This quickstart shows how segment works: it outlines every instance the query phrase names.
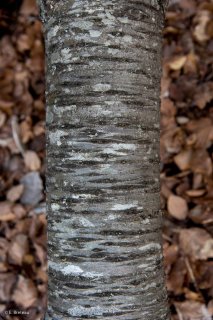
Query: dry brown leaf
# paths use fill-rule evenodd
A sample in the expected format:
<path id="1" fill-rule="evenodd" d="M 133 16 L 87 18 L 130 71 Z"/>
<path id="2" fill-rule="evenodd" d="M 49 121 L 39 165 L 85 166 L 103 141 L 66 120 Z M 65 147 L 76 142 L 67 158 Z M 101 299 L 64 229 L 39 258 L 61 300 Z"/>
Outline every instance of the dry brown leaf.
<path id="1" fill-rule="evenodd" d="M 191 133 L 196 134 L 196 138 L 194 142 L 196 148 L 208 148 L 211 146 L 213 139 L 213 123 L 211 119 L 210 118 L 202 117 L 204 118 L 199 118 L 199 120 L 192 120 L 187 123 L 187 131 L 188 129 Z"/>
<path id="2" fill-rule="evenodd" d="M 168 97 L 169 93 L 169 88 L 171 81 L 171 79 L 163 74 L 162 78 L 161 79 L 161 98 L 163 98 Z M 164 74 L 165 72 L 165 67 L 163 70 Z"/>
<path id="3" fill-rule="evenodd" d="M 15 202 L 20 199 L 21 196 L 23 192 L 24 188 L 24 187 L 21 183 L 20 185 L 14 186 L 10 189 L 8 191 L 6 197 L 7 195 L 7 200 L 12 201 L 10 202 Z"/>
<path id="4" fill-rule="evenodd" d="M 36 6 L 36 2 L 33 0 L 23 0 L 20 10 L 20 13 L 23 15 L 27 16 L 34 15 L 36 16 L 38 13 L 38 7 Z"/>
<path id="5" fill-rule="evenodd" d="M 198 285 L 201 290 L 209 290 L 209 296 L 211 297 L 213 292 L 211 293 L 213 286 L 213 271 L 212 273 L 213 267 L 213 261 L 202 261 L 202 263 L 199 263 L 199 268 L 197 274 L 196 273 L 197 281 Z M 197 264 L 198 266 L 198 263 Z"/>
<path id="6" fill-rule="evenodd" d="M 26 254 L 23 259 L 23 263 L 26 264 L 32 265 L 35 259 L 33 258 L 35 257 L 30 254 Z"/>
<path id="7" fill-rule="evenodd" d="M 190 147 L 194 146 L 197 140 L 197 134 L 195 133 L 193 134 L 192 134 L 186 138 L 186 142 L 187 146 L 191 146 Z"/>
<path id="8" fill-rule="evenodd" d="M 205 108 L 205 107 L 213 98 L 213 82 L 209 82 L 202 84 L 203 85 L 197 87 L 196 93 L 194 99 L 196 106 L 201 109 Z"/>
<path id="9" fill-rule="evenodd" d="M 208 309 L 209 313 L 213 316 L 213 299 L 209 301 L 208 305 Z"/>
<path id="10" fill-rule="evenodd" d="M 174 195 L 170 195 L 168 199 L 167 205 L 168 209 L 168 211 L 170 214 L 170 215 L 179 220 L 183 220 L 187 217 L 188 213 L 188 208 L 186 200 L 178 196 Z"/>
<path id="11" fill-rule="evenodd" d="M 44 270 L 40 268 L 37 270 L 37 278 L 42 281 L 42 282 L 47 283 L 48 279 L 47 273 L 46 270 Z"/>
<path id="12" fill-rule="evenodd" d="M 174 117 L 176 113 L 176 109 L 173 102 L 169 99 L 167 98 L 163 98 L 161 101 L 161 128 L 164 130 L 169 127 L 173 126 L 174 128 L 175 124 L 175 119 Z"/>
<path id="13" fill-rule="evenodd" d="M 26 216 L 27 212 L 27 210 L 20 204 L 15 204 L 12 209 L 13 213 L 15 214 L 18 219 L 21 219 Z"/>
<path id="14" fill-rule="evenodd" d="M 185 254 L 193 260 L 193 261 L 198 260 L 205 260 L 209 258 L 213 258 L 213 240 L 209 233 L 207 233 L 204 229 L 198 228 L 192 228 L 188 229 L 182 229 L 179 234 L 180 246 Z"/>
<path id="15" fill-rule="evenodd" d="M 206 192 L 206 191 L 205 189 L 202 189 L 198 190 L 187 190 L 186 193 L 188 196 L 193 197 L 199 197 L 203 196 Z"/>
<path id="16" fill-rule="evenodd" d="M 167 98 L 163 98 L 161 101 L 161 113 L 166 116 L 168 117 L 172 117 L 175 116 L 176 112 L 176 109 L 174 105 L 174 102 Z"/>
<path id="17" fill-rule="evenodd" d="M 31 138 L 32 140 L 33 135 L 32 128 L 32 122 L 30 118 L 28 117 L 27 119 L 21 122 L 20 126 L 20 130 L 22 141 L 23 143 L 27 143 Z"/>
<path id="18" fill-rule="evenodd" d="M 8 271 L 8 265 L 6 263 L 2 262 L 0 262 L 0 272 L 4 272 Z"/>
<path id="19" fill-rule="evenodd" d="M 200 149 L 202 148 L 198 149 L 193 152 L 193 156 L 191 162 L 191 169 L 196 173 L 202 174 L 202 175 L 211 177 L 213 170 L 213 166 L 211 158 L 209 156 L 208 152 L 204 149 Z"/>
<path id="20" fill-rule="evenodd" d="M 203 175 L 198 173 L 194 173 L 193 178 L 193 189 L 198 189 L 202 188 L 203 184 Z"/>
<path id="21" fill-rule="evenodd" d="M 174 128 L 170 128 L 170 130 L 166 130 L 165 133 L 163 131 L 161 138 L 161 160 L 164 162 L 166 162 L 167 157 L 171 155 L 172 154 L 176 154 L 181 151 L 182 147 L 183 143 L 184 145 L 185 138 L 184 133 L 182 129 L 177 127 L 172 127 Z"/>
<path id="22" fill-rule="evenodd" d="M 12 298 L 16 304 L 20 305 L 25 308 L 28 308 L 35 304 L 35 303 L 37 299 L 37 291 L 35 286 L 32 280 L 26 278 L 21 275 L 19 275 L 18 283 L 17 283 L 16 287 L 12 296 Z"/>
<path id="23" fill-rule="evenodd" d="M 182 151 L 174 157 L 174 161 L 176 164 L 182 171 L 190 169 L 192 155 L 192 151 L 188 149 L 189 150 L 184 150 Z"/>
<path id="24" fill-rule="evenodd" d="M 166 267 L 169 268 L 167 267 L 171 268 L 172 264 L 177 260 L 178 254 L 178 246 L 175 244 L 173 244 L 165 248 L 164 249 L 164 262 Z"/>
<path id="25" fill-rule="evenodd" d="M 24 159 L 26 167 L 30 169 L 32 171 L 38 171 L 41 167 L 41 161 L 37 154 L 33 151 L 27 150 L 29 151 L 26 151 L 24 155 Z"/>
<path id="26" fill-rule="evenodd" d="M 187 57 L 186 61 L 184 65 L 184 71 L 186 74 L 191 73 L 196 73 L 197 71 L 198 63 L 198 59 L 197 54 L 196 56 L 194 52 L 192 52 L 188 54 Z"/>
<path id="27" fill-rule="evenodd" d="M 38 136 L 45 133 L 45 124 L 44 122 L 40 122 L 36 124 L 33 128 L 33 132 L 35 136 Z"/>
<path id="28" fill-rule="evenodd" d="M 25 34 L 21 34 L 17 39 L 17 47 L 18 51 L 22 53 L 26 51 L 30 50 L 31 46 L 31 39 L 29 39 L 29 37 Z"/>
<path id="29" fill-rule="evenodd" d="M 169 63 L 168 61 L 168 66 L 169 66 L 171 70 L 180 70 L 184 65 L 187 59 L 187 56 L 180 56 L 173 58 Z"/>
<path id="30" fill-rule="evenodd" d="M 190 187 L 189 181 L 188 178 L 188 174 L 184 180 L 184 175 L 181 180 L 182 181 L 175 189 L 175 191 L 176 195 L 182 197 L 182 196 Z"/>
<path id="31" fill-rule="evenodd" d="M 177 302 L 176 301 L 175 306 L 179 314 L 181 314 L 182 318 L 182 320 L 212 320 L 210 313 L 209 314 L 208 310 L 204 304 L 196 301 L 190 300 L 182 302 Z"/>
<path id="32" fill-rule="evenodd" d="M 208 208 L 206 208 L 201 205 L 197 205 L 192 209 L 190 210 L 189 215 L 190 219 L 196 223 L 202 224 L 207 226 L 213 224 L 213 217 L 211 209 L 207 207 Z"/>
<path id="33" fill-rule="evenodd" d="M 22 265 L 22 263 L 24 256 L 28 253 L 29 249 L 29 245 L 27 236 L 23 234 L 17 234 L 12 240 L 12 242 L 8 251 L 8 254 L 9 258 L 13 264 L 20 265 Z"/>
<path id="34" fill-rule="evenodd" d="M 16 217 L 12 211 L 12 207 L 10 203 L 5 201 L 4 202 L 0 202 L 0 221 L 10 221 L 15 219 Z"/>
<path id="35" fill-rule="evenodd" d="M 167 289 L 173 293 L 177 294 L 178 295 L 183 293 L 184 283 L 184 279 L 186 274 L 185 263 L 183 259 L 184 258 L 179 257 L 176 261 L 172 267 L 171 271 L 167 277 Z"/>
<path id="36" fill-rule="evenodd" d="M 16 281 L 16 275 L 12 273 L 0 273 L 0 301 L 3 302 L 8 302 L 10 299 L 11 290 Z"/>
<path id="37" fill-rule="evenodd" d="M 186 0 L 188 1 L 182 0 L 178 0 L 179 6 L 184 9 L 186 9 L 186 13 L 187 12 L 189 11 L 194 13 L 196 9 L 196 5 L 194 1 L 195 0 Z"/>
<path id="38" fill-rule="evenodd" d="M 9 243 L 5 238 L 1 237 L 0 238 L 0 257 L 2 258 L 0 258 L 2 262 L 6 262 L 7 256 L 7 252 L 9 247 Z"/>
<path id="39" fill-rule="evenodd" d="M 172 196 L 172 192 L 165 182 L 162 182 L 161 185 L 161 194 L 167 199 L 171 194 Z"/>
<path id="40" fill-rule="evenodd" d="M 46 261 L 46 254 L 42 246 L 39 245 L 35 243 L 34 246 L 36 250 L 36 255 L 41 263 L 44 264 Z"/>
<path id="41" fill-rule="evenodd" d="M 0 128 L 3 127 L 4 123 L 5 125 L 6 118 L 6 114 L 2 111 L 0 109 Z"/>
<path id="42" fill-rule="evenodd" d="M 184 288 L 184 293 L 187 300 L 189 299 L 190 300 L 197 301 L 201 302 L 203 299 L 200 293 L 195 292 L 188 289 L 189 288 Z"/>
<path id="43" fill-rule="evenodd" d="M 199 10 L 195 19 L 196 26 L 195 26 L 193 34 L 196 40 L 201 43 L 205 42 L 209 40 L 209 36 L 206 31 L 207 26 L 211 18 L 210 13 L 209 11 L 205 10 L 201 10 L 200 12 Z"/>
<path id="44" fill-rule="evenodd" d="M 5 101 L 2 99 L 0 99 L 0 110 L 1 110 L 6 113 L 6 114 L 11 115 L 11 110 L 14 105 L 14 102 L 12 101 Z"/>

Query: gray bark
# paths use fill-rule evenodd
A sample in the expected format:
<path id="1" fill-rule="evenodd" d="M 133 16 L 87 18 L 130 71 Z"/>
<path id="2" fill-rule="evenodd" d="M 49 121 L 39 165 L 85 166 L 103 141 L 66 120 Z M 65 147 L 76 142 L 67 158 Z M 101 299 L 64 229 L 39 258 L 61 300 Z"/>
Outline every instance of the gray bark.
<path id="1" fill-rule="evenodd" d="M 46 40 L 47 93 L 47 176 L 48 240 L 49 288 L 48 305 L 49 319 L 64 319 L 163 320 L 169 319 L 162 261 L 161 221 L 159 190 L 159 121 L 161 58 L 161 36 L 163 24 L 163 10 L 165 2 L 154 0 L 40 0 Z"/>

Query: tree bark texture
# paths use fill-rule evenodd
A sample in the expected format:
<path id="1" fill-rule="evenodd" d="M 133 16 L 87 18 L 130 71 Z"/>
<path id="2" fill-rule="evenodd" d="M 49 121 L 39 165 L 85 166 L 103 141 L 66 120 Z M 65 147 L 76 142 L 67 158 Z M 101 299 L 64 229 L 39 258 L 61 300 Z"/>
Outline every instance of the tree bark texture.
<path id="1" fill-rule="evenodd" d="M 161 222 L 159 191 L 159 120 L 161 61 L 161 39 L 163 23 L 163 8 L 165 3 L 157 0 L 39 0 L 44 24 L 46 42 L 47 90 L 47 185 L 49 284 L 48 305 L 48 319 L 100 319 L 123 320 L 165 320 L 169 319 L 162 261 Z"/>

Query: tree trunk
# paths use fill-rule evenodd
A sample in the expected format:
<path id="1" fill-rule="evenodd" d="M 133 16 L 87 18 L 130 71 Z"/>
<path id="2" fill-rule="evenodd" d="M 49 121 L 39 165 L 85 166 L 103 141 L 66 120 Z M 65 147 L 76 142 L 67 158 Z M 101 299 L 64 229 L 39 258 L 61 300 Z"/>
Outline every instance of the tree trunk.
<path id="1" fill-rule="evenodd" d="M 160 211 L 159 184 L 159 120 L 161 61 L 161 39 L 163 23 L 163 8 L 166 1 L 150 0 L 39 0 L 44 24 L 46 42 L 47 90 L 47 186 L 49 280 L 48 319 L 64 319 L 163 320 L 169 319 L 162 261 L 162 250 L 161 231 L 162 217 Z"/>

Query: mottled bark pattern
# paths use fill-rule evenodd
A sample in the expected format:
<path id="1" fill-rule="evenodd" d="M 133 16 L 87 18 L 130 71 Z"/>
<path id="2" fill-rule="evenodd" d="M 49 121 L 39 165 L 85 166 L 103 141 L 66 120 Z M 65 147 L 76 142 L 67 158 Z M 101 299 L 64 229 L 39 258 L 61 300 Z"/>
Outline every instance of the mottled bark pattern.
<path id="1" fill-rule="evenodd" d="M 46 38 L 47 68 L 47 195 L 48 217 L 49 289 L 48 314 L 50 319 L 100 319 L 123 320 L 167 320 L 168 316 L 162 264 L 161 235 L 161 221 L 159 192 L 159 105 L 161 66 L 161 36 L 163 21 L 163 10 L 158 0 L 49 0 L 41 1 L 44 14 Z"/>

